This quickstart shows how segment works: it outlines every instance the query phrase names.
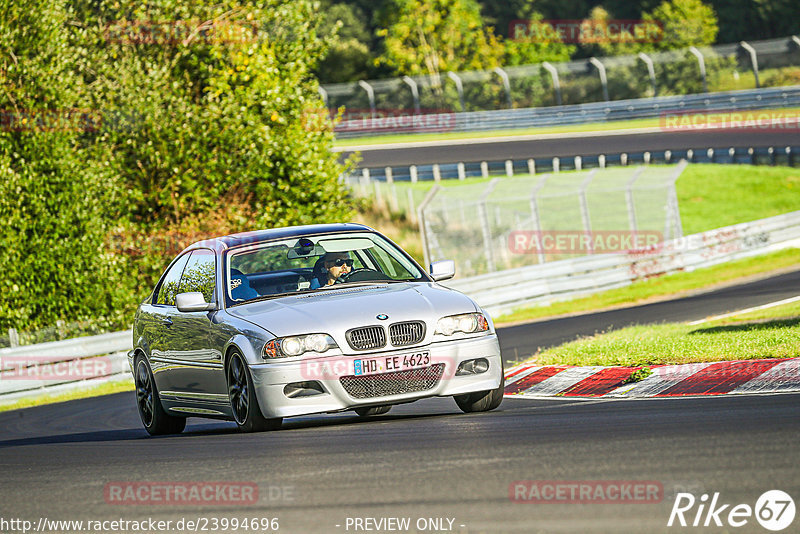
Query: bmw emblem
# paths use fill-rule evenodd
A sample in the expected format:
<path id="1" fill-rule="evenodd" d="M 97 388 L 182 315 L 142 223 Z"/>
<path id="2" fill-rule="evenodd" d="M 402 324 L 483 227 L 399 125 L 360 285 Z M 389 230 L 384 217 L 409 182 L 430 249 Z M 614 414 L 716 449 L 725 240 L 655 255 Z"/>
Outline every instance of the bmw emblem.
<path id="1" fill-rule="evenodd" d="M 384 320 L 388 319 L 388 315 L 384 314 L 380 314 L 375 317 L 379 320 Z"/>

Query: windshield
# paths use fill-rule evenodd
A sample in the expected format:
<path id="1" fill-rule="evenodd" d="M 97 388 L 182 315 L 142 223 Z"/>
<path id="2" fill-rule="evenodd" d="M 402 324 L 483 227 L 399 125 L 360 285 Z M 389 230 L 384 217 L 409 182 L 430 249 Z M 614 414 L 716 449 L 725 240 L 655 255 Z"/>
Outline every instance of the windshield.
<path id="1" fill-rule="evenodd" d="M 227 273 L 228 300 L 232 305 L 252 300 L 312 291 L 323 291 L 360 283 L 389 283 L 407 281 L 428 281 L 426 275 L 398 248 L 379 234 L 362 232 L 358 233 L 313 236 L 255 244 L 233 250 L 228 254 Z"/>

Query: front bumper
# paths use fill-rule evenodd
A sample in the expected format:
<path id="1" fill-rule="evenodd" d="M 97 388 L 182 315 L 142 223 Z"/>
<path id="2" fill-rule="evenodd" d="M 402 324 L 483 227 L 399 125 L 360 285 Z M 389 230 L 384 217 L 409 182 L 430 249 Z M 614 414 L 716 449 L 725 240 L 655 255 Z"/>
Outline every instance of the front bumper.
<path id="1" fill-rule="evenodd" d="M 434 343 L 424 346 L 386 352 L 318 358 L 312 359 L 257 364 L 250 367 L 256 393 L 264 417 L 273 418 L 341 411 L 362 406 L 396 404 L 436 396 L 450 396 L 494 389 L 500 385 L 503 378 L 502 361 L 498 340 L 495 333 L 487 336 Z M 430 354 L 431 364 L 441 363 L 445 365 L 442 377 L 432 388 L 421 391 L 366 398 L 355 398 L 348 393 L 337 376 L 322 378 L 320 374 L 312 372 L 323 362 L 349 364 L 352 370 L 352 360 L 406 355 L 427 350 Z M 287 384 L 313 380 L 322 386 L 323 392 L 315 395 L 291 398 L 283 391 Z M 463 361 L 484 357 L 489 363 L 489 368 L 486 372 L 455 377 L 455 371 Z"/>

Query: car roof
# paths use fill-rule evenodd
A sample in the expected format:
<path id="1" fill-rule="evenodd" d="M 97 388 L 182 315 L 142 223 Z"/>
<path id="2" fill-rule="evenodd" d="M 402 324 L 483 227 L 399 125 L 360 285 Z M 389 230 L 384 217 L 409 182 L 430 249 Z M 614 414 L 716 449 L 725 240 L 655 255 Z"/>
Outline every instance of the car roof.
<path id="1" fill-rule="evenodd" d="M 284 239 L 309 235 L 342 233 L 356 231 L 364 231 L 375 232 L 371 227 L 356 223 L 336 223 L 334 224 L 323 224 L 295 226 L 259 230 L 234 234 L 197 242 L 189 246 L 186 250 L 197 248 L 212 248 L 217 250 L 231 248 L 246 244 L 250 244 L 279 239 Z"/>

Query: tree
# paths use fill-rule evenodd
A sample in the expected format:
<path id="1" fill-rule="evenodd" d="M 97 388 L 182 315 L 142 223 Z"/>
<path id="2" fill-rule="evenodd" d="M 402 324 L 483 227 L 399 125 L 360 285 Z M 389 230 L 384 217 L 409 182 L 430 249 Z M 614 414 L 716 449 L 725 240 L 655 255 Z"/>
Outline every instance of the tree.
<path id="1" fill-rule="evenodd" d="M 665 0 L 650 13 L 643 13 L 643 21 L 660 23 L 663 28 L 660 38 L 650 42 L 643 43 L 640 48 L 650 50 L 668 50 L 684 48 L 691 46 L 712 45 L 715 41 L 719 30 L 717 18 L 713 8 L 699 0 Z"/>
<path id="2" fill-rule="evenodd" d="M 366 23 L 366 16 L 358 7 L 346 4 L 333 4 L 324 8 L 322 12 L 323 21 L 320 30 L 321 35 L 328 40 L 329 44 L 328 50 L 315 72 L 321 83 L 331 83 L 344 82 L 361 79 L 366 79 L 372 71 L 371 35 Z"/>
<path id="3" fill-rule="evenodd" d="M 441 73 L 448 71 L 481 70 L 493 68 L 499 64 L 504 51 L 490 27 L 485 27 L 481 18 L 479 6 L 475 0 L 388 0 L 379 18 L 381 28 L 377 35 L 383 38 L 383 52 L 377 61 L 392 68 L 400 75 L 413 75 L 426 74 L 436 77 Z"/>
<path id="4" fill-rule="evenodd" d="M 74 74 L 72 66 L 79 58 L 78 51 L 71 47 L 66 30 L 69 13 L 64 3 L 50 0 L 33 0 L 23 3 L 12 0 L 0 0 L 0 109 L 3 115 L 0 133 L 0 240 L 0 264 L 4 265 L 0 285 L 0 328 L 26 329 L 32 325 L 53 325 L 56 320 L 108 313 L 118 305 L 114 259 L 105 247 L 105 237 L 113 207 L 114 181 L 83 143 L 99 124 L 96 113 L 81 104 L 82 80 Z"/>
<path id="5" fill-rule="evenodd" d="M 504 42 L 505 47 L 504 64 L 509 66 L 533 64 L 548 61 L 568 61 L 571 55 L 577 48 L 573 45 L 567 45 L 557 39 L 545 41 L 510 35 Z M 529 24 L 534 25 L 541 23 L 544 18 L 540 13 L 526 9 L 520 13 L 522 20 Z"/>

